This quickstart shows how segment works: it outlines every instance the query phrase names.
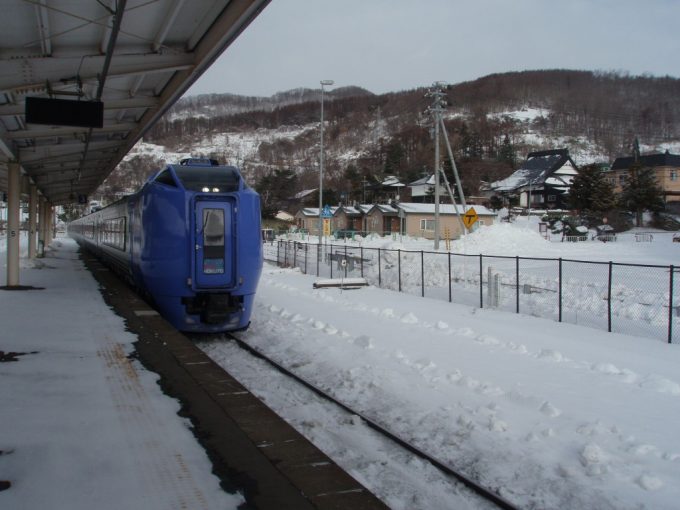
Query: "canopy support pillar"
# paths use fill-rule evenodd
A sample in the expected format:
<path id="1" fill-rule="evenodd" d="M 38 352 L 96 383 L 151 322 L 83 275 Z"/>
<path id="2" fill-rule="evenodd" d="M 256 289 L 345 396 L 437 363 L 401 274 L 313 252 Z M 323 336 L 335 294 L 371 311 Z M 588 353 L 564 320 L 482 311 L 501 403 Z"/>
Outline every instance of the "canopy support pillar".
<path id="1" fill-rule="evenodd" d="M 21 179 L 20 164 L 11 160 L 8 164 L 8 189 L 7 254 L 7 287 L 18 287 L 20 278 L 19 271 L 20 239 L 20 207 Z"/>
<path id="2" fill-rule="evenodd" d="M 37 216 L 38 194 L 37 188 L 35 184 L 30 184 L 29 202 L 28 209 L 29 214 L 28 245 L 28 255 L 29 259 L 35 259 L 37 252 L 37 223 L 38 219 Z"/>

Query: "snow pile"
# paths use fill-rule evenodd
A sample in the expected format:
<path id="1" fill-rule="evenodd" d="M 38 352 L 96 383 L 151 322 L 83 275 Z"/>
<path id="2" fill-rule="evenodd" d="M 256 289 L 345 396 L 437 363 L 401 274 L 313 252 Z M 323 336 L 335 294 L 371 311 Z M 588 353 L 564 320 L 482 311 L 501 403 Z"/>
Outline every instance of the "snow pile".
<path id="1" fill-rule="evenodd" d="M 550 242 L 545 239 L 534 229 L 529 228 L 522 224 L 501 223 L 489 226 L 482 226 L 472 233 L 451 243 L 451 251 L 456 253 L 517 256 L 534 256 L 538 252 L 543 252 L 550 246 Z"/>

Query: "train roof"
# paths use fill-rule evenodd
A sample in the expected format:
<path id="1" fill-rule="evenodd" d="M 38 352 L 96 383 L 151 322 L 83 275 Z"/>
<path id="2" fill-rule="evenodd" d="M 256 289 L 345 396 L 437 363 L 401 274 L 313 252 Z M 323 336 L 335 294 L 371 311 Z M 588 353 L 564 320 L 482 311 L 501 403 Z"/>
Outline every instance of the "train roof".
<path id="1" fill-rule="evenodd" d="M 215 159 L 199 158 L 182 159 L 178 164 L 169 164 L 149 179 L 148 183 L 157 182 L 171 186 L 180 186 L 189 191 L 222 193 L 239 191 L 245 188 L 245 183 L 238 168 L 228 165 L 220 165 Z"/>

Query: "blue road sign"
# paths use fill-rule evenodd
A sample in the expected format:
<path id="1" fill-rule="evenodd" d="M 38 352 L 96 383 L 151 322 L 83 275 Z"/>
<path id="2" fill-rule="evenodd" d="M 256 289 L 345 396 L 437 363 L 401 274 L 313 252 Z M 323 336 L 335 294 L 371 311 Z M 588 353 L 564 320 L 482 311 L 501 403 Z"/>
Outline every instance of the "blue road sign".
<path id="1" fill-rule="evenodd" d="M 321 215 L 322 218 L 330 218 L 333 216 L 332 215 L 330 207 L 331 206 L 325 205 L 322 210 Z"/>

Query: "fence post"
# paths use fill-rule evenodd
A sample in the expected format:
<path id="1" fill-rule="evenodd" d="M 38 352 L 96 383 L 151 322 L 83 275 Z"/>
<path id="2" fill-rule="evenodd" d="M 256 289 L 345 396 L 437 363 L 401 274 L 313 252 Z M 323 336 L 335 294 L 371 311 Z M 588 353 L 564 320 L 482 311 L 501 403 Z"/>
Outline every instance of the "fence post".
<path id="1" fill-rule="evenodd" d="M 331 244 L 331 247 L 328 260 L 329 260 L 330 272 L 330 279 L 333 279 L 333 249 Z"/>
<path id="2" fill-rule="evenodd" d="M 286 241 L 286 243 L 284 251 L 284 267 L 288 267 L 288 253 L 290 241 Z"/>
<path id="3" fill-rule="evenodd" d="M 671 344 L 672 342 L 672 337 L 673 333 L 672 329 L 673 315 L 673 307 L 674 275 L 674 265 L 670 265 L 669 290 L 669 306 L 668 329 L 668 343 Z"/>
<path id="4" fill-rule="evenodd" d="M 519 288 L 520 284 L 519 273 L 519 258 L 520 257 L 516 256 L 516 289 L 516 313 L 520 314 L 519 313 L 519 306 L 520 292 Z"/>
<path id="5" fill-rule="evenodd" d="M 612 316 L 611 318 L 612 306 L 611 298 L 612 288 L 612 272 L 613 264 L 610 260 L 609 264 L 608 279 L 608 299 L 607 297 L 608 305 L 608 332 L 612 332 L 611 322 Z"/>
<path id="6" fill-rule="evenodd" d="M 481 253 L 479 256 L 479 266 L 480 288 L 480 308 L 483 308 L 483 256 Z"/>
<path id="7" fill-rule="evenodd" d="M 319 277 L 320 273 L 320 263 L 321 251 L 320 249 L 321 245 L 317 243 L 316 248 L 317 246 L 316 251 L 317 257 L 316 255 L 317 260 L 316 269 L 316 276 Z"/>
<path id="8" fill-rule="evenodd" d="M 296 241 L 294 241 L 293 246 L 293 266 L 294 268 L 297 267 L 297 248 L 298 242 Z"/>
<path id="9" fill-rule="evenodd" d="M 381 250 L 382 249 L 378 248 L 378 267 L 379 285 L 379 289 L 381 286 Z"/>
<path id="10" fill-rule="evenodd" d="M 558 272 L 558 322 L 562 322 L 562 284 L 562 280 L 563 262 L 561 256 L 558 260 L 559 267 Z"/>
<path id="11" fill-rule="evenodd" d="M 399 248 L 398 251 L 398 289 L 400 293 L 402 290 L 401 271 L 401 251 Z"/>
<path id="12" fill-rule="evenodd" d="M 361 246 L 360 249 L 360 264 L 361 276 L 363 279 L 364 275 L 364 268 L 363 264 L 364 258 L 363 246 Z"/>
<path id="13" fill-rule="evenodd" d="M 451 277 L 451 252 L 448 252 L 448 284 L 449 298 L 449 302 L 452 302 L 452 298 Z"/>
<path id="14" fill-rule="evenodd" d="M 421 297 L 424 297 L 425 293 L 424 292 L 424 253 L 422 249 L 421 252 Z"/>
<path id="15" fill-rule="evenodd" d="M 344 276 L 346 279 L 347 275 L 348 266 L 347 253 L 347 246 L 345 243 L 344 252 L 345 263 L 344 270 Z M 345 241 L 346 243 L 346 240 Z"/>
<path id="16" fill-rule="evenodd" d="M 283 241 L 278 241 L 277 244 L 277 264 L 280 268 L 281 265 L 280 260 L 280 250 L 281 242 Z"/>

